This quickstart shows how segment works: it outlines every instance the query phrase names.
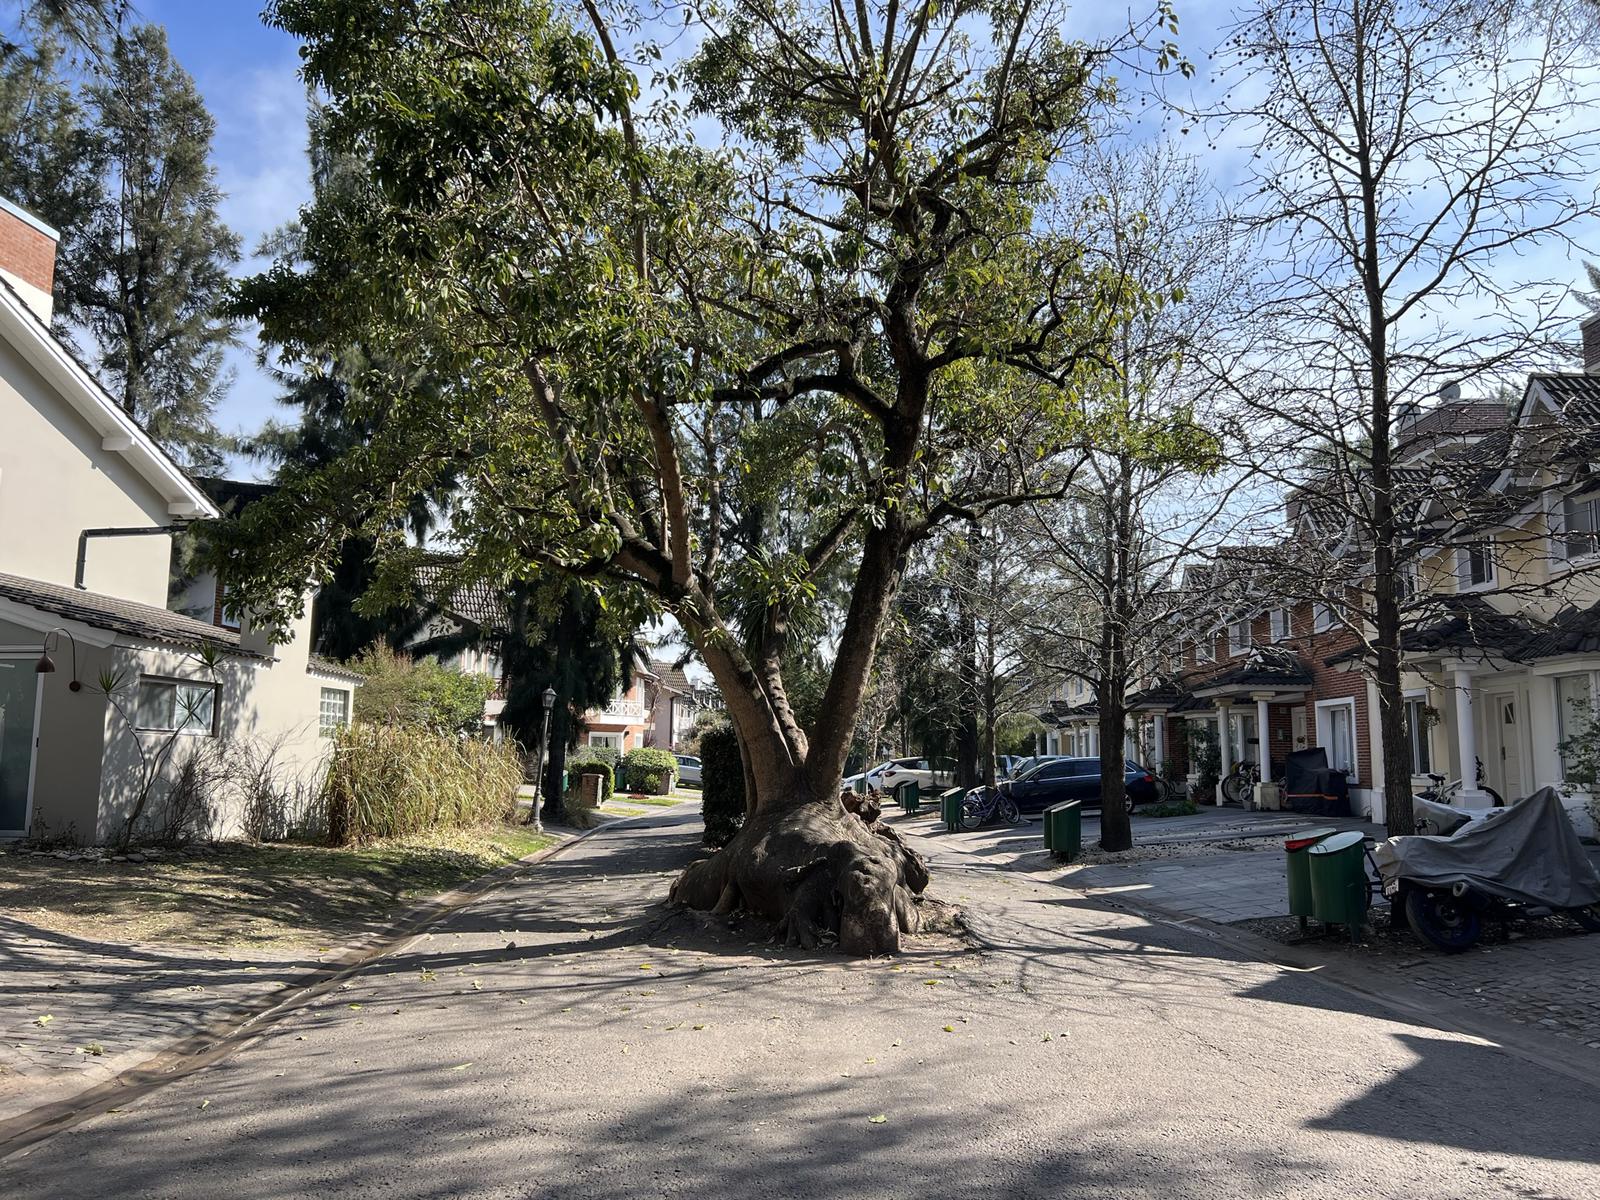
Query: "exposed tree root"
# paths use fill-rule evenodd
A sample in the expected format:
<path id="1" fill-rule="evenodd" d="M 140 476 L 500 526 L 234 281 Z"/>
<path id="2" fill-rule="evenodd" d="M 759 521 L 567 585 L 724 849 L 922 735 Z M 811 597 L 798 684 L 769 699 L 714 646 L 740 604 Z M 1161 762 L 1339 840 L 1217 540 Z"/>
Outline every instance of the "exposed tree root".
<path id="1" fill-rule="evenodd" d="M 914 933 L 920 925 L 919 904 L 930 878 L 924 861 L 886 824 L 848 811 L 838 797 L 767 809 L 754 814 L 726 847 L 688 867 L 673 885 L 670 900 L 692 908 L 727 913 L 740 906 L 775 923 L 785 943 L 809 949 L 835 937 L 844 953 L 867 956 L 898 953 L 901 933 Z"/>

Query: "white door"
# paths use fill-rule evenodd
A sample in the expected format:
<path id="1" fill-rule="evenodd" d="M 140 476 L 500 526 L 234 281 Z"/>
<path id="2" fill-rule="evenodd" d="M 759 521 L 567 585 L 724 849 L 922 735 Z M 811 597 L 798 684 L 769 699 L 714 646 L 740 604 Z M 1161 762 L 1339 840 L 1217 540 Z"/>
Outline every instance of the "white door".
<path id="1" fill-rule="evenodd" d="M 42 677 L 34 670 L 34 658 L 0 658 L 0 835 L 22 835 L 28 831 L 37 719 Z"/>
<path id="2" fill-rule="evenodd" d="M 1526 789 L 1523 784 L 1520 727 L 1520 699 L 1514 694 L 1500 694 L 1491 698 L 1490 715 L 1494 725 L 1489 742 L 1490 756 L 1484 767 L 1488 783 L 1508 802 L 1525 794 Z"/>
<path id="3" fill-rule="evenodd" d="M 1329 767 L 1345 770 L 1350 773 L 1352 783 L 1356 782 L 1355 771 L 1354 708 L 1345 701 L 1318 707 L 1318 741 L 1325 751 Z"/>

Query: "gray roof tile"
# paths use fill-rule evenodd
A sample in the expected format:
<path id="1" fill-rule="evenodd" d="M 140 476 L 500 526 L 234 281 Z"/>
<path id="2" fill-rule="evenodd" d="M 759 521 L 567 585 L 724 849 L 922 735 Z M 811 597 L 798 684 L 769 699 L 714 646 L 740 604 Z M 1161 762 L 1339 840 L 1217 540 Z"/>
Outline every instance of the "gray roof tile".
<path id="1" fill-rule="evenodd" d="M 233 656 L 262 659 L 268 656 L 242 648 L 238 632 L 162 608 L 0 572 L 0 597 L 76 622 L 141 640 L 190 647 L 200 644 L 211 645 Z"/>

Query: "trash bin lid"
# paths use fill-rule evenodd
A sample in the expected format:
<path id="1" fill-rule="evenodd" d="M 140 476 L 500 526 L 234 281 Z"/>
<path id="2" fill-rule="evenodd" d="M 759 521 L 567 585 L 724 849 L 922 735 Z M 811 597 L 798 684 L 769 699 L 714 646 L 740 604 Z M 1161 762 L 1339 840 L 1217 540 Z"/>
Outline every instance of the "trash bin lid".
<path id="1" fill-rule="evenodd" d="M 1303 850 L 1338 832 L 1334 827 L 1322 827 L 1297 832 L 1286 839 L 1283 845 L 1286 851 L 1296 851 Z"/>
<path id="2" fill-rule="evenodd" d="M 1346 831 L 1326 838 L 1311 847 L 1309 853 L 1314 855 L 1339 853 L 1361 845 L 1364 840 L 1364 834 L 1359 831 Z"/>

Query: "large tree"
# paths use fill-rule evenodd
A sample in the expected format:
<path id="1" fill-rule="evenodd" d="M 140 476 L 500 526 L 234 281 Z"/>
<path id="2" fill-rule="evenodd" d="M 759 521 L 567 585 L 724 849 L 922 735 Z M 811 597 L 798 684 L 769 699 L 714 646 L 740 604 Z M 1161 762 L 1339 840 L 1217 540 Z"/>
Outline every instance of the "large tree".
<path id="1" fill-rule="evenodd" d="M 1323 573 L 1284 587 L 1332 605 L 1362 645 L 1379 700 L 1386 820 L 1393 833 L 1413 833 L 1401 643 L 1407 612 L 1426 603 L 1405 584 L 1416 563 L 1471 527 L 1414 530 L 1414 512 L 1424 501 L 1403 471 L 1402 416 L 1427 404 L 1441 388 L 1491 390 L 1510 375 L 1553 360 L 1569 328 L 1562 307 L 1570 282 L 1541 273 L 1537 248 L 1570 249 L 1600 209 L 1594 188 L 1593 52 L 1568 0 L 1526 5 L 1499 0 L 1272 0 L 1246 16 L 1230 35 L 1222 58 L 1233 89 L 1219 114 L 1256 148 L 1249 212 L 1261 272 L 1247 298 L 1262 332 L 1251 353 L 1237 356 L 1222 371 L 1283 435 L 1257 452 L 1256 468 L 1304 490 L 1300 510 L 1316 510 L 1322 537 L 1341 551 L 1313 562 Z M 1299 467 L 1309 449 L 1328 467 L 1320 472 Z"/>
<path id="2" fill-rule="evenodd" d="M 371 152 L 371 180 L 356 202 L 304 213 L 309 266 L 277 269 L 247 287 L 244 298 L 280 342 L 314 344 L 327 313 L 357 314 L 392 353 L 451 382 L 425 404 L 392 393 L 371 442 L 227 533 L 224 570 L 265 619 L 288 615 L 307 571 L 324 572 L 351 525 L 381 524 L 446 463 L 461 470 L 465 497 L 451 519 L 467 568 L 502 582 L 553 570 L 587 581 L 609 605 L 674 617 L 717 681 L 739 739 L 753 810 L 735 840 L 677 881 L 675 898 L 697 907 L 748 906 L 806 946 L 833 935 L 851 953 L 891 952 L 914 922 L 927 870 L 886 826 L 868 826 L 841 806 L 838 782 L 906 553 L 950 518 L 971 518 L 1068 485 L 1079 389 L 1110 367 L 1102 351 L 1123 290 L 1083 256 L 1077 232 L 1046 207 L 1058 171 L 1114 96 L 1105 68 L 1152 27 L 1099 47 L 1064 38 L 1062 6 L 977 3 L 903 11 L 893 0 L 843 7 L 807 2 L 698 9 L 699 51 L 653 79 L 650 104 L 616 34 L 640 13 L 558 9 L 534 0 L 277 0 L 268 19 L 302 38 L 306 80 L 327 95 L 330 138 Z M 809 728 L 796 719 L 782 673 L 789 626 L 817 598 L 816 577 L 846 563 L 850 582 L 822 703 Z M 717 130 L 728 150 L 697 145 L 672 82 L 684 80 L 691 113 Z"/>
<path id="3" fill-rule="evenodd" d="M 235 334 L 222 308 L 240 243 L 218 215 L 221 198 L 210 157 L 214 123 L 191 77 L 170 56 L 162 27 L 142 24 L 119 36 L 86 94 L 105 175 L 103 198 L 75 241 L 73 255 L 62 260 L 61 317 L 85 328 L 96 349 L 103 379 L 122 407 L 190 467 L 212 469 L 220 464 L 222 439 L 213 421 L 214 407 L 228 383 L 223 357 Z"/>

